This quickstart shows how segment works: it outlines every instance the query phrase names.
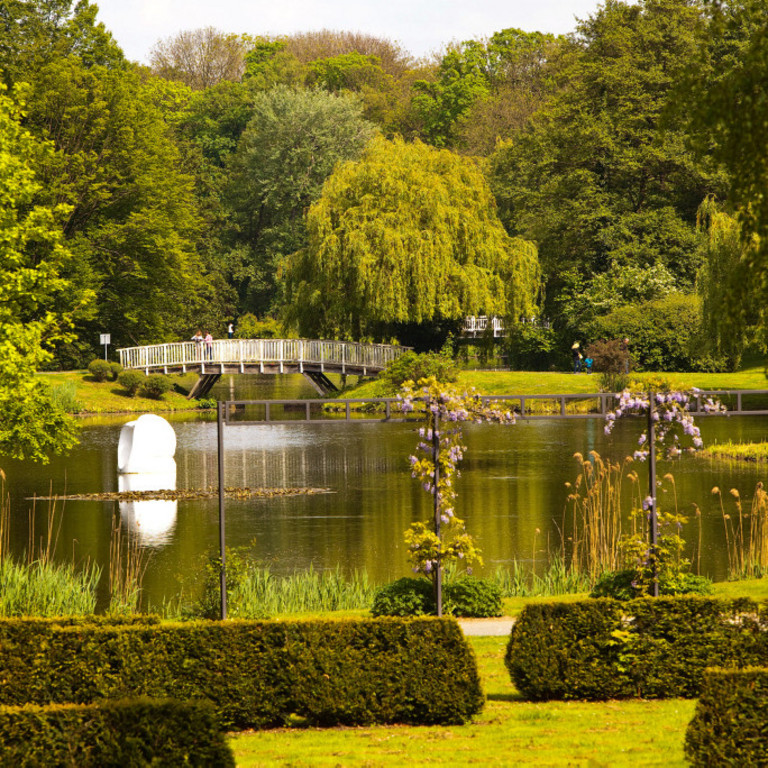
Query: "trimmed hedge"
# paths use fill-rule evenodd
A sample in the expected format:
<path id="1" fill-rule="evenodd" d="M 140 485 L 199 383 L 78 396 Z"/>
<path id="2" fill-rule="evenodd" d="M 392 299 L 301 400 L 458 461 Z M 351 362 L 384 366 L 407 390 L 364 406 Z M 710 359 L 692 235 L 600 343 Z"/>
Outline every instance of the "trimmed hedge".
<path id="1" fill-rule="evenodd" d="M 206 702 L 188 703 L 147 699 L 107 701 L 91 705 L 65 705 L 10 707 L 0 707 L 0 752 L 3 766 L 77 766 L 81 768 L 103 768 L 110 766 L 125 768 L 154 765 L 173 766 L 198 766 L 202 768 L 234 768 L 235 762 L 232 752 L 216 720 L 212 707 Z"/>
<path id="2" fill-rule="evenodd" d="M 768 602 L 761 605 L 748 598 L 732 600 L 685 596 L 661 598 L 648 598 L 625 602 L 601 599 L 570 603 L 532 604 L 523 610 L 512 631 L 505 658 L 513 682 L 525 697 L 532 700 L 569 699 L 599 700 L 634 697 L 657 698 L 698 696 L 705 669 L 712 666 L 768 665 Z"/>
<path id="3" fill-rule="evenodd" d="M 205 699 L 211 701 L 223 726 L 229 730 L 280 726 L 298 717 L 319 726 L 385 723 L 456 724 L 465 722 L 482 708 L 484 699 L 473 652 L 453 619 L 374 619 L 363 621 L 264 622 L 240 621 L 146 625 L 92 625 L 6 619 L 0 621 L 0 704 L 90 703 L 100 699 L 142 695 L 156 698 Z"/>
<path id="4" fill-rule="evenodd" d="M 443 609 L 446 614 L 462 617 L 482 618 L 502 615 L 502 595 L 500 587 L 491 579 L 480 579 L 467 575 L 462 575 L 451 581 L 443 584 Z M 402 577 L 394 582 L 383 586 L 377 590 L 374 596 L 371 612 L 373 616 L 412 616 L 435 615 L 437 610 L 432 582 L 425 578 Z"/>
<path id="5" fill-rule="evenodd" d="M 696 766 L 713 768 L 726 765 L 751 766 L 768 766 L 768 668 L 747 668 L 742 670 L 726 669 L 709 669 L 705 674 L 700 698 L 693 718 L 686 732 L 685 753 L 688 760 Z"/>

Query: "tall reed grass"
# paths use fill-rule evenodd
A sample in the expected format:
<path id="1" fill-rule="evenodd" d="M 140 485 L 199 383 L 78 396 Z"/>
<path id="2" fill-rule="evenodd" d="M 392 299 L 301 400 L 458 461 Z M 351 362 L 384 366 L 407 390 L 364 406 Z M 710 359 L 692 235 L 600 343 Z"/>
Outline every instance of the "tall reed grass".
<path id="1" fill-rule="evenodd" d="M 560 561 L 572 571 L 585 576 L 593 583 L 605 572 L 619 570 L 622 566 L 621 538 L 624 531 L 622 509 L 627 500 L 626 483 L 630 482 L 629 495 L 629 509 L 637 509 L 640 505 L 640 498 L 637 474 L 629 468 L 634 459 L 627 457 L 620 463 L 605 460 L 595 451 L 590 451 L 588 460 L 580 453 L 575 454 L 580 470 L 575 482 L 565 484 L 569 491 L 560 528 L 561 540 Z M 637 516 L 630 515 L 630 535 L 637 535 Z"/>
<path id="2" fill-rule="evenodd" d="M 148 562 L 146 551 L 142 549 L 137 536 L 124 532 L 120 522 L 119 514 L 113 516 L 110 540 L 109 585 L 109 594 L 110 598 L 107 613 L 111 615 L 127 615 L 140 612 L 142 585 Z"/>
<path id="3" fill-rule="evenodd" d="M 35 511 L 34 504 L 30 514 L 29 540 L 25 563 L 16 562 L 10 555 L 10 500 L 5 489 L 5 475 L 0 469 L 0 616 L 45 616 L 90 614 L 95 610 L 98 584 L 101 576 L 101 568 L 87 560 L 79 569 L 72 563 L 67 564 L 57 563 L 53 561 L 61 523 L 55 500 L 49 503 L 45 533 L 38 540 L 34 528 Z"/>
<path id="4" fill-rule="evenodd" d="M 490 578 L 500 587 L 503 597 L 518 597 L 551 596 L 589 592 L 592 586 L 592 582 L 588 574 L 580 572 L 571 565 L 566 565 L 557 552 L 551 559 L 544 572 L 539 574 L 515 560 L 509 567 L 498 567 Z"/>
<path id="5" fill-rule="evenodd" d="M 735 514 L 726 513 L 722 491 L 717 486 L 712 489 L 712 494 L 718 497 L 724 529 L 728 559 L 728 572 L 730 580 L 757 578 L 768 575 L 768 495 L 762 482 L 758 482 L 748 511 L 745 511 L 739 491 L 735 488 L 730 491 Z"/>

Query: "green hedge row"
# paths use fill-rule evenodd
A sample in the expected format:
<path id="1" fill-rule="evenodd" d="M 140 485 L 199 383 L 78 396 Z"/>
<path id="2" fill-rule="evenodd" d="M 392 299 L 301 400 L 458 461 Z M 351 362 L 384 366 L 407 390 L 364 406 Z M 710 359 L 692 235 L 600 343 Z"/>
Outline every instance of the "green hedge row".
<path id="1" fill-rule="evenodd" d="M 0 703 L 8 705 L 62 703 L 90 703 L 99 699 L 138 696 L 211 701 L 223 726 L 229 730 L 280 726 L 298 716 L 315 725 L 391 723 L 463 723 L 480 710 L 484 700 L 473 652 L 453 619 L 373 619 L 358 621 L 268 622 L 243 621 L 111 626 L 7 619 L 0 621 Z"/>
<path id="2" fill-rule="evenodd" d="M 702 685 L 701 695 L 693 718 L 686 733 L 685 750 L 686 757 L 695 766 L 707 767 L 732 766 L 768 766 L 768 668 L 747 668 L 739 670 L 713 669 L 706 672 Z"/>
<path id="3" fill-rule="evenodd" d="M 146 699 L 128 701 L 107 701 L 91 705 L 67 705 L 0 707 L 0 760 L 6 766 L 76 766 L 80 768 L 137 768 L 151 765 L 174 766 L 198 766 L 202 768 L 235 768 L 234 757 L 210 705 L 204 702 L 187 703 Z"/>
<path id="4" fill-rule="evenodd" d="M 525 697 L 532 700 L 567 699 L 600 700 L 633 697 L 657 698 L 698 696 L 705 668 L 713 666 L 768 666 L 768 602 L 761 605 L 749 599 L 732 600 L 698 597 L 643 598 L 628 602 L 600 599 L 569 603 L 538 604 L 526 606 L 512 630 L 505 660 L 513 682 Z"/>

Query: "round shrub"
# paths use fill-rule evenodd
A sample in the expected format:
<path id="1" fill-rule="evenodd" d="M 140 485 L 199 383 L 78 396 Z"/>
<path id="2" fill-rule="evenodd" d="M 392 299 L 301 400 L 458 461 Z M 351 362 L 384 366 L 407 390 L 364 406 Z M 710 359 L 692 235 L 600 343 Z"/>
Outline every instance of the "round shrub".
<path id="1" fill-rule="evenodd" d="M 375 593 L 373 601 L 372 612 L 373 616 L 413 616 L 428 615 L 436 613 L 432 582 L 422 578 L 403 577 L 396 581 L 382 587 Z"/>
<path id="2" fill-rule="evenodd" d="M 137 371 L 127 370 L 129 371 L 123 371 L 118 375 L 117 380 L 118 384 L 127 392 L 130 397 L 135 397 L 145 378 L 144 374 Z"/>
<path id="3" fill-rule="evenodd" d="M 98 382 L 105 382 L 111 373 L 110 363 L 107 361 L 99 359 L 94 359 L 88 366 L 88 370 L 93 377 Z"/>
<path id="4" fill-rule="evenodd" d="M 613 572 L 606 572 L 598 579 L 590 593 L 591 598 L 611 598 L 624 601 L 630 600 L 645 596 L 644 587 L 637 582 L 638 576 L 636 569 L 626 569 Z M 712 593 L 712 583 L 710 579 L 690 573 L 683 573 L 671 574 L 662 572 L 659 577 L 659 594 L 671 596 L 678 595 L 708 595 Z"/>
<path id="5" fill-rule="evenodd" d="M 502 616 L 502 594 L 499 585 L 490 579 L 483 579 L 465 575 L 443 585 L 444 611 L 455 616 L 479 618 Z"/>
<path id="6" fill-rule="evenodd" d="M 118 377 L 123 370 L 123 368 L 120 363 L 116 362 L 109 362 L 110 370 L 110 379 L 113 381 L 117 381 Z"/>
<path id="7" fill-rule="evenodd" d="M 459 369 L 456 363 L 449 355 L 442 352 L 417 353 L 410 351 L 405 353 L 387 366 L 385 370 L 380 374 L 379 378 L 389 391 L 397 391 L 405 381 L 410 380 L 416 382 L 420 379 L 433 376 L 442 383 L 457 382 L 459 374 Z"/>
<path id="8" fill-rule="evenodd" d="M 162 375 L 150 375 L 145 378 L 140 387 L 142 394 L 149 398 L 159 399 L 164 394 L 172 389 L 173 385 L 171 380 L 168 376 Z"/>

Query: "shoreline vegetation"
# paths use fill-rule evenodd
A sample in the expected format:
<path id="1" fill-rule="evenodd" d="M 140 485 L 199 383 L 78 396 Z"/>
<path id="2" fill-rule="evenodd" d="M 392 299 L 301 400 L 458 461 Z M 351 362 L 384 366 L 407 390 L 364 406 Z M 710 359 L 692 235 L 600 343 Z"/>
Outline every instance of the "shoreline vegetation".
<path id="1" fill-rule="evenodd" d="M 84 416 L 113 413 L 174 412 L 190 412 L 210 410 L 216 404 L 211 400 L 188 400 L 183 392 L 190 389 L 195 380 L 195 374 L 171 377 L 175 388 L 158 399 L 137 396 L 131 397 L 114 381 L 98 382 L 85 370 L 38 373 L 39 377 L 49 385 L 64 404 L 68 412 Z M 593 394 L 599 392 L 599 374 L 492 370 L 461 370 L 457 386 L 461 388 L 474 388 L 481 394 L 489 395 L 510 394 L 559 394 L 574 393 Z M 661 375 L 673 389 L 732 390 L 768 390 L 765 367 L 761 364 L 733 373 L 639 373 L 632 376 L 640 381 L 658 381 Z M 384 396 L 379 379 L 364 381 L 339 393 L 338 398 Z"/>

